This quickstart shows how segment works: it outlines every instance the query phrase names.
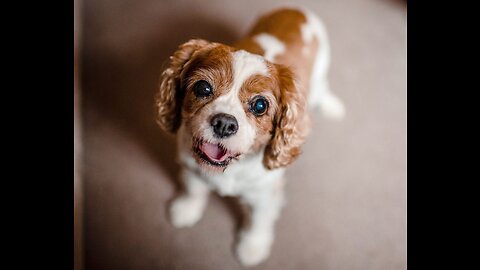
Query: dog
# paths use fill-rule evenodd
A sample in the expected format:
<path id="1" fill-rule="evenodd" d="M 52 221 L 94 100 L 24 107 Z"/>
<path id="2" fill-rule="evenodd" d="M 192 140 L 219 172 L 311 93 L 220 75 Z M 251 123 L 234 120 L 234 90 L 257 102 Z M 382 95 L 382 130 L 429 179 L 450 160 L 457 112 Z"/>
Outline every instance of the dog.
<path id="1" fill-rule="evenodd" d="M 310 11 L 302 8 L 280 8 L 262 15 L 246 36 L 231 46 L 201 39 L 193 39 L 179 46 L 177 51 L 170 58 L 169 66 L 161 73 L 159 90 L 156 96 L 157 122 L 162 129 L 177 135 L 178 151 L 178 160 L 181 165 L 181 178 L 185 187 L 185 193 L 174 199 L 169 209 L 170 219 L 175 227 L 188 227 L 193 225 L 202 217 L 211 190 L 223 196 L 236 196 L 250 208 L 250 227 L 240 230 L 235 250 L 238 260 L 245 266 L 257 265 L 269 256 L 274 237 L 274 226 L 284 203 L 285 168 L 298 158 L 309 131 L 310 123 L 309 110 L 319 109 L 328 117 L 340 119 L 345 115 L 344 104 L 330 90 L 327 77 L 330 61 L 330 49 L 326 30 L 318 17 Z"/>

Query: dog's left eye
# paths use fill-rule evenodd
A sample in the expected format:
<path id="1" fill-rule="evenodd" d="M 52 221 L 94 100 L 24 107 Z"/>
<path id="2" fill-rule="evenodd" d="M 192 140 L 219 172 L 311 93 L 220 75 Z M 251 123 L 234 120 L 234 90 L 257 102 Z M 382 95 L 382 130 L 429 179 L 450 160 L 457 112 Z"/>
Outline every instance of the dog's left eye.
<path id="1" fill-rule="evenodd" d="M 197 97 L 205 97 L 209 96 L 214 93 L 213 92 L 212 86 L 206 81 L 204 80 L 200 80 L 194 84 L 193 89 L 194 92 Z"/>
<path id="2" fill-rule="evenodd" d="M 265 97 L 261 96 L 257 96 L 251 101 L 250 106 L 250 110 L 254 115 L 258 116 L 263 115 L 266 111 L 268 107 L 268 103 Z"/>

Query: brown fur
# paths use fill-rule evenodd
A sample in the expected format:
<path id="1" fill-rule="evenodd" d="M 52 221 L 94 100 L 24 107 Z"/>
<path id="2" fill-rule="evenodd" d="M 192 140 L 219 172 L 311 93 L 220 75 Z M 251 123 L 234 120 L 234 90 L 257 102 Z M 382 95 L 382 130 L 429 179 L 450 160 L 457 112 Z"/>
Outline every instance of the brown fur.
<path id="1" fill-rule="evenodd" d="M 280 65 L 276 65 L 278 84 L 280 88 L 279 108 L 274 121 L 275 127 L 272 138 L 266 148 L 263 162 L 266 168 L 273 169 L 286 166 L 292 163 L 301 153 L 301 148 L 308 132 L 307 115 L 305 112 L 306 108 L 304 95 L 296 88 L 292 72 L 287 68 Z"/>
<path id="2" fill-rule="evenodd" d="M 315 37 L 313 41 L 307 44 L 302 40 L 301 27 L 306 21 L 305 15 L 300 11 L 293 9 L 280 9 L 271 12 L 261 17 L 251 29 L 246 37 L 236 43 L 234 48 L 243 49 L 252 53 L 258 54 L 263 56 L 265 52 L 261 48 L 254 40 L 254 36 L 262 33 L 266 33 L 272 35 L 285 44 L 287 53 L 278 55 L 274 60 L 275 63 L 284 65 L 291 69 L 295 75 L 299 89 L 306 95 L 308 94 L 310 74 L 314 63 L 314 56 L 318 48 L 318 41 Z M 303 55 L 302 50 L 305 46 L 309 51 L 308 55 Z"/>
<path id="3" fill-rule="evenodd" d="M 300 26 L 306 22 L 306 17 L 302 12 L 291 9 L 279 9 L 261 17 L 253 27 L 245 38 L 236 43 L 236 48 L 246 50 L 263 56 L 265 52 L 261 48 L 254 40 L 255 36 L 262 33 L 267 33 L 275 37 L 285 44 L 287 53 L 278 55 L 275 59 L 275 69 L 278 73 L 274 77 L 278 78 L 279 92 L 275 93 L 278 97 L 278 111 L 273 122 L 275 126 L 271 139 L 265 150 L 264 164 L 267 168 L 272 169 L 289 165 L 301 154 L 301 147 L 308 133 L 309 121 L 308 116 L 305 111 L 306 107 L 305 98 L 308 94 L 310 75 L 313 67 L 315 54 L 317 49 L 318 42 L 315 38 L 309 45 L 303 42 Z M 309 54 L 305 55 L 301 52 L 304 47 L 308 48 Z M 259 139 L 258 143 L 264 142 Z"/>
<path id="4" fill-rule="evenodd" d="M 261 17 L 250 31 L 247 36 L 254 36 L 261 33 L 268 33 L 276 37 L 283 42 L 291 45 L 296 44 L 302 41 L 301 37 L 300 26 L 306 22 L 306 18 L 302 12 L 292 9 L 279 9 L 272 12 Z"/>
<path id="5" fill-rule="evenodd" d="M 258 151 L 262 147 L 266 145 L 272 136 L 274 121 L 275 116 L 278 108 L 279 92 L 277 81 L 273 78 L 260 75 L 255 75 L 245 81 L 241 91 L 240 92 L 240 100 L 245 105 L 244 109 L 250 122 L 257 127 L 257 136 L 251 151 L 254 152 Z M 256 116 L 249 111 L 250 103 L 257 95 L 261 95 L 267 99 L 268 105 L 267 111 L 262 116 Z"/>
<path id="6" fill-rule="evenodd" d="M 215 46 L 196 55 L 185 68 L 181 76 L 184 83 L 185 100 L 183 105 L 182 118 L 185 119 L 191 119 L 194 115 L 198 114 L 199 110 L 212 101 L 227 92 L 230 88 L 233 82 L 233 73 L 231 63 L 231 54 L 232 48 L 225 45 L 216 43 Z M 212 96 L 200 99 L 195 96 L 192 89 L 193 85 L 200 80 L 205 80 L 210 83 L 214 90 Z"/>
<path id="7" fill-rule="evenodd" d="M 181 106 L 183 99 L 183 91 L 180 89 L 182 85 L 180 84 L 181 80 L 180 75 L 184 68 L 184 67 L 196 52 L 212 45 L 207 41 L 199 39 L 193 39 L 179 46 L 179 48 L 170 59 L 170 66 L 162 73 L 159 91 L 156 96 L 157 114 L 157 123 L 165 130 L 171 132 L 175 132 L 180 125 L 180 117 Z"/>
<path id="8" fill-rule="evenodd" d="M 301 148 L 308 131 L 308 118 L 306 112 L 305 96 L 308 92 L 308 85 L 311 69 L 313 65 L 313 57 L 309 57 L 302 54 L 302 48 L 307 45 L 311 54 L 315 53 L 316 47 L 316 40 L 310 44 L 303 44 L 300 27 L 306 20 L 305 16 L 300 12 L 293 10 L 281 10 L 262 17 L 252 29 L 247 37 L 236 43 L 235 48 L 220 44 L 197 39 L 191 40 L 180 46 L 170 59 L 170 66 L 162 73 L 160 87 L 156 100 L 158 116 L 158 124 L 166 131 L 175 132 L 183 121 L 194 137 L 198 131 L 199 122 L 206 120 L 209 116 L 202 114 L 210 102 L 229 91 L 233 81 L 232 61 L 230 53 L 241 48 L 255 54 L 264 55 L 264 51 L 252 38 L 258 33 L 270 33 L 286 44 L 286 54 L 278 55 L 274 64 L 266 61 L 270 71 L 270 76 L 255 75 L 244 82 L 240 91 L 239 97 L 249 121 L 257 127 L 257 136 L 250 152 L 257 151 L 266 145 L 264 160 L 265 168 L 272 169 L 287 166 L 293 162 L 301 152 Z M 253 115 L 249 110 L 249 104 L 256 95 L 261 95 L 267 98 L 269 106 L 265 114 L 258 117 Z M 215 92 L 212 96 L 204 98 L 197 98 L 191 89 L 197 80 L 207 80 L 212 86 Z"/>

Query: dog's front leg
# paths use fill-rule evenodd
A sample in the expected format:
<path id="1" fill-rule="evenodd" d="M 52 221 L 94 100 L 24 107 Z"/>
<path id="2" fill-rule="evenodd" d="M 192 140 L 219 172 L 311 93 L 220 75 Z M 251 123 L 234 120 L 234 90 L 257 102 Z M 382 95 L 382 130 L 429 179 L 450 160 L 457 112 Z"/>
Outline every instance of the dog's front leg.
<path id="1" fill-rule="evenodd" d="M 192 226 L 199 221 L 203 214 L 208 198 L 210 191 L 210 189 L 204 181 L 197 175 L 191 171 L 185 168 L 182 171 L 181 177 L 185 185 L 185 193 L 181 195 L 173 201 L 170 207 L 170 218 L 173 225 L 179 228 Z"/>
<path id="2" fill-rule="evenodd" d="M 270 253 L 270 249 L 274 239 L 274 230 L 275 222 L 279 215 L 284 202 L 284 198 L 283 187 L 272 190 L 259 192 L 255 194 L 250 194 L 249 195 L 241 198 L 251 207 L 251 220 L 249 228 L 245 229 L 240 232 L 239 239 L 236 249 L 237 257 L 244 266 L 252 266 L 258 264 L 266 259 Z"/>

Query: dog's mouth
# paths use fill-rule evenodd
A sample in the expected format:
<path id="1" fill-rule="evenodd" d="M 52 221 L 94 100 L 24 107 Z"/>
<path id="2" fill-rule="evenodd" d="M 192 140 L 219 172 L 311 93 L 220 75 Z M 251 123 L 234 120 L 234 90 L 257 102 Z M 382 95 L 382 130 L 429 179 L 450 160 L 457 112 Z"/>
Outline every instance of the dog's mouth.
<path id="1" fill-rule="evenodd" d="M 193 145 L 194 151 L 198 156 L 201 160 L 213 166 L 221 167 L 225 167 L 229 164 L 231 160 L 236 158 L 241 154 L 235 153 L 229 150 L 219 143 L 212 143 L 205 141 L 201 139 L 194 139 L 194 143 Z"/>

